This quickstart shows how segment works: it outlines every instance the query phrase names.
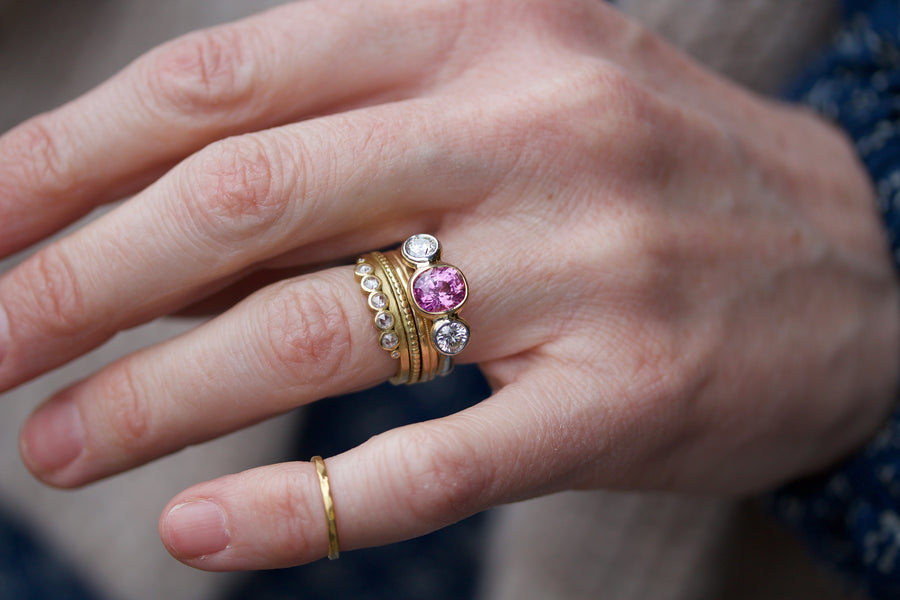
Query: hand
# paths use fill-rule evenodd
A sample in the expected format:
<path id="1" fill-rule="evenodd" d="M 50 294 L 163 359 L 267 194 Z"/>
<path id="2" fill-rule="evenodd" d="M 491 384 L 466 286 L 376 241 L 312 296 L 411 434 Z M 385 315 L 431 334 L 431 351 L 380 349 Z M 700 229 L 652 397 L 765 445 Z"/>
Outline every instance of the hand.
<path id="1" fill-rule="evenodd" d="M 113 211 L 38 251 L 0 279 L 1 387 L 5 390 L 88 351 L 121 329 L 194 306 L 228 308 L 187 335 L 125 357 L 51 398 L 24 424 L 22 456 L 35 475 L 54 486 L 78 486 L 320 398 L 376 384 L 392 375 L 396 364 L 378 349 L 370 315 L 349 267 L 320 268 L 426 230 L 442 239 L 446 259 L 466 271 L 472 294 L 464 312 L 474 337 L 462 359 L 478 362 L 495 390 L 493 397 L 460 414 L 391 431 L 328 461 L 343 550 L 387 543 L 430 531 L 494 505 L 570 488 L 645 488 L 735 493 L 757 490 L 828 465 L 871 436 L 891 405 L 898 349 L 897 289 L 868 182 L 847 141 L 830 126 L 796 109 L 768 102 L 721 81 L 597 0 L 449 0 L 411 3 L 398 0 L 311 1 L 288 5 L 238 23 L 190 35 L 156 49 L 86 96 L 18 127 L 0 139 L 0 254 L 27 247 L 100 204 L 137 193 Z M 278 567 L 310 561 L 326 554 L 325 524 L 315 470 L 305 463 L 265 467 L 198 485 L 177 496 L 161 517 L 161 536 L 172 554 L 190 565 L 213 570 Z"/>

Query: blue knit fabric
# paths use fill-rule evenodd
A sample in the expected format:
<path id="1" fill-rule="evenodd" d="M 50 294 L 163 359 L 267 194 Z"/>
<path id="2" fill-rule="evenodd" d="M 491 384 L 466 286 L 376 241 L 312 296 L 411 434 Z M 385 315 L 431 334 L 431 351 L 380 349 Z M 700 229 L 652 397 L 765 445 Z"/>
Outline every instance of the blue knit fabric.
<path id="1" fill-rule="evenodd" d="M 876 186 L 879 208 L 884 220 L 895 262 L 900 268 L 900 46 L 900 0 L 858 0 L 845 2 L 846 25 L 826 54 L 796 83 L 789 96 L 813 107 L 825 116 L 845 128 L 856 144 L 859 155 L 868 169 Z M 854 586 L 876 599 L 900 599 L 900 422 L 899 406 L 885 427 L 865 448 L 830 473 L 798 482 L 779 491 L 772 500 L 775 513 L 804 536 L 816 554 L 845 574 Z"/>
<path id="2" fill-rule="evenodd" d="M 38 538 L 29 524 L 0 505 L 0 600 L 99 600 L 100 596 L 83 581 L 79 577 L 67 562 Z"/>

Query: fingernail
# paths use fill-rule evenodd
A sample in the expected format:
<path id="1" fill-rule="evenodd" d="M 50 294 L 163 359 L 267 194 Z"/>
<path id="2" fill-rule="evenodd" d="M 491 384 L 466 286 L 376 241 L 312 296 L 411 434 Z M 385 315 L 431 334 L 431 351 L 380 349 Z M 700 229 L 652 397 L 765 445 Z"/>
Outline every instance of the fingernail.
<path id="1" fill-rule="evenodd" d="M 215 502 L 203 500 L 178 504 L 170 510 L 165 520 L 165 524 L 170 550 L 180 558 L 195 558 L 209 555 L 224 550 L 230 542 L 225 513 Z"/>
<path id="2" fill-rule="evenodd" d="M 39 473 L 47 473 L 57 471 L 73 462 L 81 453 L 84 447 L 84 430 L 79 410 L 75 402 L 68 398 L 62 397 L 51 401 L 41 408 L 29 419 L 22 434 L 22 451 L 23 457 L 30 468 Z"/>

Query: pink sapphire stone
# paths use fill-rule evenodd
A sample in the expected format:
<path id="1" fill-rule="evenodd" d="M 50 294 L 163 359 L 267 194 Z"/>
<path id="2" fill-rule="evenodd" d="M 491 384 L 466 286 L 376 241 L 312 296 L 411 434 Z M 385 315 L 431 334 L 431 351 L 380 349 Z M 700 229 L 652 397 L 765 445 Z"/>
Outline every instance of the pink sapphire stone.
<path id="1" fill-rule="evenodd" d="M 466 297 L 466 285 L 465 280 L 459 270 L 451 266 L 440 266 L 427 269 L 416 277 L 412 285 L 414 299 L 419 308 L 428 313 L 436 314 L 452 311 L 461 306 Z"/>

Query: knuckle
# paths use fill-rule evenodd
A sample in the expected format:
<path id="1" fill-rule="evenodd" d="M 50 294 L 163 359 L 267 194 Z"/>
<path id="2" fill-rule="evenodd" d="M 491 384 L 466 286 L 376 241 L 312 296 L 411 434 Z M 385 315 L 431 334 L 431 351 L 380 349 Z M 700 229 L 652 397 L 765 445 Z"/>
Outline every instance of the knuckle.
<path id="1" fill-rule="evenodd" d="M 602 174 L 606 177 L 611 171 L 618 178 L 638 179 L 653 174 L 655 169 L 666 166 L 664 160 L 673 153 L 666 143 L 660 143 L 670 123 L 667 116 L 672 110 L 655 94 L 618 67 L 600 59 L 585 59 L 553 80 L 536 82 L 530 93 L 522 95 L 515 120 L 504 119 L 514 128 L 507 136 L 516 140 L 518 147 L 527 151 L 524 167 L 545 172 L 548 165 L 560 166 L 570 173 L 573 159 L 583 163 L 580 173 Z"/>
<path id="2" fill-rule="evenodd" d="M 69 336 L 80 332 L 88 326 L 89 317 L 86 310 L 80 282 L 69 260 L 58 247 L 51 245 L 36 254 L 20 265 L 13 275 L 17 281 L 15 287 L 24 293 L 26 313 L 48 333 L 55 336 Z"/>
<path id="3" fill-rule="evenodd" d="M 406 503 L 407 510 L 420 522 L 435 526 L 445 526 L 466 517 L 483 508 L 490 498 L 490 486 L 493 480 L 486 461 L 479 461 L 476 449 L 461 447 L 458 436 L 449 435 L 437 426 L 427 423 L 422 423 L 399 432 L 394 454 L 391 458 L 391 468 L 402 481 L 403 496 L 396 501 Z"/>
<path id="4" fill-rule="evenodd" d="M 251 28 L 223 27 L 189 34 L 163 47 L 149 62 L 149 72 L 151 96 L 165 113 L 190 117 L 202 116 L 210 113 L 217 114 L 233 110 L 247 102 L 252 95 L 258 66 L 253 63 L 251 50 L 254 34 Z"/>
<path id="5" fill-rule="evenodd" d="M 564 135 L 576 143 L 580 143 L 589 156 L 601 152 L 605 158 L 613 151 L 619 154 L 627 154 L 628 161 L 641 163 L 648 153 L 661 146 L 660 141 L 669 123 L 672 108 L 661 97 L 621 68 L 599 59 L 586 62 L 571 72 L 554 91 L 556 96 L 550 105 L 557 107 L 554 120 L 564 128 Z"/>
<path id="6" fill-rule="evenodd" d="M 568 108 L 586 122 L 579 121 L 579 126 L 593 121 L 594 127 L 586 129 L 590 133 L 602 135 L 608 143 L 609 136 L 631 139 L 643 131 L 641 124 L 649 121 L 652 125 L 658 120 L 659 102 L 653 93 L 620 68 L 603 61 L 594 61 L 573 77 L 570 84 L 575 91 L 570 102 L 575 105 Z"/>
<path id="7" fill-rule="evenodd" d="M 216 238 L 228 243 L 260 238 L 272 229 L 281 219 L 287 208 L 287 199 L 293 184 L 288 183 L 288 164 L 278 146 L 253 134 L 216 142 L 189 161 L 184 172 L 187 180 L 184 186 L 187 192 L 184 200 L 192 218 L 207 230 L 213 232 Z"/>
<path id="8" fill-rule="evenodd" d="M 267 305 L 264 328 L 268 333 L 268 352 L 276 370 L 284 373 L 292 381 L 315 383 L 330 379 L 345 371 L 351 352 L 351 321 L 340 299 L 333 289 L 322 283 L 305 282 L 284 284 Z"/>
<path id="9" fill-rule="evenodd" d="M 104 376 L 103 386 L 104 397 L 110 399 L 105 403 L 99 403 L 106 424 L 113 437 L 113 441 L 119 448 L 132 449 L 147 447 L 151 429 L 150 405 L 138 385 L 128 360 L 122 362 Z"/>
<path id="10" fill-rule="evenodd" d="M 74 187 L 77 170 L 72 168 L 72 155 L 66 152 L 68 135 L 63 127 L 46 115 L 40 115 L 28 121 L 12 132 L 8 140 L 14 147 L 13 151 L 19 160 L 11 161 L 10 165 L 16 165 L 20 171 L 19 176 L 29 185 L 43 190 L 56 191 L 66 191 Z"/>

